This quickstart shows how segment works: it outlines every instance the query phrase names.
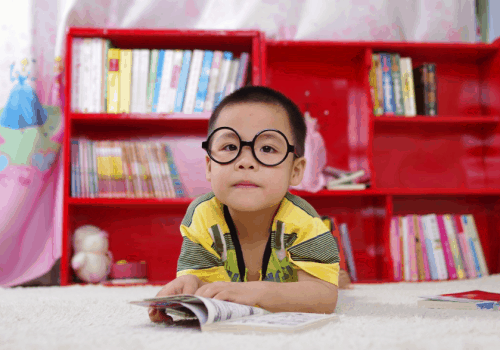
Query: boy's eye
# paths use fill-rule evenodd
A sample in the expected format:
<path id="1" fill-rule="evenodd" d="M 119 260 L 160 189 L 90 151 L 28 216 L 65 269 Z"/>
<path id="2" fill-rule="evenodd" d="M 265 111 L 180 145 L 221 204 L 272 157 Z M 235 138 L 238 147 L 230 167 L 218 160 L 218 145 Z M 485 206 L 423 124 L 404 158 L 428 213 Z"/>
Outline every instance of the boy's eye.
<path id="1" fill-rule="evenodd" d="M 234 144 L 229 144 L 222 147 L 222 150 L 229 151 L 237 151 L 238 149 L 238 147 Z"/>
<path id="2" fill-rule="evenodd" d="M 276 149 L 271 146 L 267 145 L 262 147 L 261 146 L 261 151 L 265 153 L 273 153 L 277 152 Z"/>

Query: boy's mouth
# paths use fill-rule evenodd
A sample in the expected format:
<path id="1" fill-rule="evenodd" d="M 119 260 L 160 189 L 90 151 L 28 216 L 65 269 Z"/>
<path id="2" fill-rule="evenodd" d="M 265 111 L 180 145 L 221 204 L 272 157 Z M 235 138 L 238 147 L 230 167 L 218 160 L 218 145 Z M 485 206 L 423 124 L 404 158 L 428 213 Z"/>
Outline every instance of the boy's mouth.
<path id="1" fill-rule="evenodd" d="M 259 186 L 251 182 L 247 181 L 242 181 L 235 184 L 234 187 L 241 188 L 255 188 L 259 187 Z"/>

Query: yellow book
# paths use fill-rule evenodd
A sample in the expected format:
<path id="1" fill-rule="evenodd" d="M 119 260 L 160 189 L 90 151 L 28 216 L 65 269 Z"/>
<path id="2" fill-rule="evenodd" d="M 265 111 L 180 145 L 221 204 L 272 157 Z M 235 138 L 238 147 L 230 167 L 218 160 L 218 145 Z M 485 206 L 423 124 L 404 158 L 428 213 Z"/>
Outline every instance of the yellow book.
<path id="1" fill-rule="evenodd" d="M 373 109 L 373 114 L 378 117 L 384 113 L 383 108 L 380 104 L 379 94 L 380 92 L 377 85 L 377 70 L 380 65 L 380 54 L 372 54 L 372 66 L 370 70 L 369 75 L 370 90 L 372 99 Z"/>
<path id="2" fill-rule="evenodd" d="M 108 113 L 118 113 L 119 109 L 120 83 L 120 73 L 119 69 L 120 53 L 120 49 L 113 48 L 108 50 L 108 75 L 107 79 L 108 85 L 107 108 Z"/>
<path id="3" fill-rule="evenodd" d="M 119 69 L 120 83 L 120 89 L 119 98 L 120 96 L 119 111 L 121 113 L 130 113 L 131 93 L 131 86 L 132 64 L 132 50 L 121 50 L 120 55 L 120 65 Z"/>

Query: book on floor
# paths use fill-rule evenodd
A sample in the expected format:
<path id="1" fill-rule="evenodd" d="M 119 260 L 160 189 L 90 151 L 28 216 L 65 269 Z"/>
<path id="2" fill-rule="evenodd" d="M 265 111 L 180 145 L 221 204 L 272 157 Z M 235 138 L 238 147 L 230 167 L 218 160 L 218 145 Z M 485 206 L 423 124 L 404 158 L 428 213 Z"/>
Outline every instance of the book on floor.
<path id="1" fill-rule="evenodd" d="M 319 327 L 332 321 L 338 321 L 338 316 L 334 314 L 323 314 L 292 312 L 284 312 L 272 313 L 262 308 L 244 305 L 236 303 L 191 295 L 172 295 L 174 296 L 158 297 L 130 302 L 131 304 L 165 310 L 166 314 L 173 317 L 179 324 L 188 319 L 198 320 L 202 332 L 212 331 L 221 332 L 262 332 L 271 333 L 278 332 L 293 333 Z"/>
<path id="2" fill-rule="evenodd" d="M 473 291 L 468 291 L 456 293 L 443 294 L 431 296 L 423 296 L 417 303 L 419 307 L 446 309 L 474 310 L 479 309 L 495 310 L 500 311 L 500 294 L 478 290 L 471 290 Z"/>

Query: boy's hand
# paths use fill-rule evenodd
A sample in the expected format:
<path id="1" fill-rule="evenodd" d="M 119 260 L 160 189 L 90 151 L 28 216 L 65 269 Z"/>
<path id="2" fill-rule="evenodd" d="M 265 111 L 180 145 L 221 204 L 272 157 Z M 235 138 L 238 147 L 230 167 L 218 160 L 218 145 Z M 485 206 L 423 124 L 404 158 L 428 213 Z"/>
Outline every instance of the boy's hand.
<path id="1" fill-rule="evenodd" d="M 198 288 L 204 284 L 197 276 L 191 275 L 185 275 L 179 277 L 165 285 L 157 294 L 156 297 L 160 297 L 173 295 L 184 294 L 194 294 L 198 289 Z M 161 323 L 172 324 L 173 322 L 172 318 L 165 313 L 164 310 L 160 310 L 149 307 L 148 311 L 151 322 Z"/>
<path id="2" fill-rule="evenodd" d="M 205 284 L 198 289 L 194 294 L 198 296 L 233 302 L 251 306 L 255 306 L 265 293 L 265 284 L 258 282 L 214 282 Z"/>

